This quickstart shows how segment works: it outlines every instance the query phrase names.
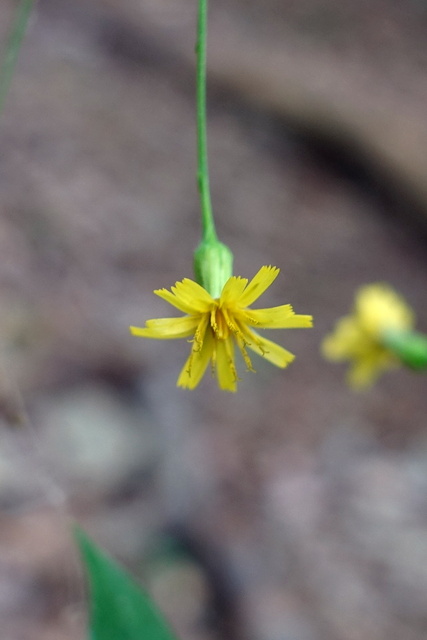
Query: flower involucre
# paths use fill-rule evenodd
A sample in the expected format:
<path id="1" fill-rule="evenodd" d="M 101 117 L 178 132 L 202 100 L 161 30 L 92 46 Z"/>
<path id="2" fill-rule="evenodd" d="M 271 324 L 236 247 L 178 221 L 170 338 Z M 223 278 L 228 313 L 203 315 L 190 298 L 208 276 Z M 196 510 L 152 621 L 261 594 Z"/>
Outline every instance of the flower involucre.
<path id="1" fill-rule="evenodd" d="M 373 384 L 381 372 L 399 366 L 399 358 L 383 343 L 388 331 L 405 331 L 413 329 L 414 319 L 413 312 L 403 299 L 392 288 L 385 284 L 378 283 L 364 286 L 360 288 L 356 295 L 353 314 L 342 318 L 337 322 L 334 332 L 326 336 L 322 344 L 323 355 L 328 359 L 335 361 L 351 360 L 351 364 L 347 377 L 349 385 L 354 388 L 361 388 Z"/>
<path id="2" fill-rule="evenodd" d="M 294 359 L 294 355 L 282 347 L 258 334 L 253 328 L 262 329 L 303 328 L 312 326 L 312 317 L 308 315 L 296 315 L 289 304 L 271 308 L 253 310 L 248 307 L 262 295 L 278 276 L 279 269 L 272 266 L 263 266 L 250 282 L 245 278 L 233 276 L 228 279 L 223 288 L 219 298 L 214 298 L 201 286 L 192 280 L 187 278 L 175 284 L 170 291 L 166 289 L 155 290 L 156 294 L 187 315 L 177 318 L 164 318 L 148 320 L 144 328 L 130 327 L 131 333 L 136 336 L 158 339 L 192 338 L 192 346 L 190 354 L 178 378 L 177 385 L 184 388 L 194 389 L 198 385 L 210 362 L 220 388 L 229 391 L 236 391 L 238 378 L 235 362 L 235 344 L 239 348 L 248 371 L 254 371 L 248 352 L 248 348 L 277 366 L 284 368 Z"/>

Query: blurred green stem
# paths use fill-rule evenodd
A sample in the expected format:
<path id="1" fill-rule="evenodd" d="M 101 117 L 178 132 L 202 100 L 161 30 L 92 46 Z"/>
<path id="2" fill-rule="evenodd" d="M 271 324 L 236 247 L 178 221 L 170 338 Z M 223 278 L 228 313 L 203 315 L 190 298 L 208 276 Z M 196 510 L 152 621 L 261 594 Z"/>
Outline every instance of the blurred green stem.
<path id="1" fill-rule="evenodd" d="M 201 204 L 202 228 L 202 235 L 205 242 L 217 241 L 217 236 L 213 217 L 210 190 L 208 164 L 207 147 L 206 106 L 206 62 L 207 40 L 207 22 L 208 0 L 199 0 L 196 52 L 197 60 L 196 90 L 197 112 L 197 139 L 198 161 L 197 178 Z"/>
<path id="2" fill-rule="evenodd" d="M 29 19 L 35 0 L 21 0 L 17 9 L 3 59 L 0 69 L 0 113 L 2 112 L 10 85 L 13 75 L 16 63 L 23 39 L 28 25 Z"/>
<path id="3" fill-rule="evenodd" d="M 427 372 L 427 335 L 412 331 L 408 331 L 388 330 L 382 336 L 382 342 L 389 350 L 393 352 L 400 361 L 406 366 L 416 371 Z"/>

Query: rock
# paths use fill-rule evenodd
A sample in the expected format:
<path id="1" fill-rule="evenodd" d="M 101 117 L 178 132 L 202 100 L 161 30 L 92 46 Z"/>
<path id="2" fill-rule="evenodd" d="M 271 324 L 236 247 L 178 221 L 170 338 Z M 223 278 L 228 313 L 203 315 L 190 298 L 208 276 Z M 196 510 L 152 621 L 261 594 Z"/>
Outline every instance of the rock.
<path id="1" fill-rule="evenodd" d="M 95 383 L 89 383 L 88 385 L 65 390 L 55 396 L 45 397 L 37 410 L 38 420 L 41 426 L 43 448 L 55 476 L 68 485 L 107 491 L 122 483 L 134 472 L 152 462 L 156 451 L 156 440 L 147 416 L 136 408 L 130 406 L 106 387 Z"/>

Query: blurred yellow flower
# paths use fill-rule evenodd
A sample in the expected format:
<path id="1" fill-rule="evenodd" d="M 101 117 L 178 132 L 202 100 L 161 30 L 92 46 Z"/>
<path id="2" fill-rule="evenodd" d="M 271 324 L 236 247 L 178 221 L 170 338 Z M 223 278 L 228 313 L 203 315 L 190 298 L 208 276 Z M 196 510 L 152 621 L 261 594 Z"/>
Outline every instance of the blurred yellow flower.
<path id="1" fill-rule="evenodd" d="M 176 283 L 170 290 L 162 289 L 153 292 L 187 315 L 177 318 L 165 318 L 148 320 L 144 328 L 130 327 L 131 333 L 136 336 L 159 339 L 173 339 L 193 336 L 191 352 L 178 378 L 177 386 L 193 389 L 198 385 L 211 361 L 212 371 L 216 372 L 219 388 L 229 391 L 236 391 L 238 378 L 235 362 L 234 348 L 236 343 L 242 355 L 248 371 L 254 371 L 251 360 L 247 352 L 247 347 L 277 366 L 284 368 L 294 359 L 294 355 L 282 347 L 259 335 L 252 327 L 264 329 L 312 327 L 312 317 L 308 315 L 296 315 L 289 304 L 271 308 L 254 310 L 247 308 L 263 294 L 279 274 L 279 269 L 272 266 L 263 266 L 249 283 L 246 278 L 231 276 L 223 287 L 219 298 L 214 298 L 201 286 L 192 280 L 186 279 Z"/>
<path id="2" fill-rule="evenodd" d="M 414 315 L 412 311 L 402 298 L 388 285 L 378 283 L 361 287 L 356 295 L 353 314 L 342 318 L 337 323 L 334 332 L 326 336 L 322 344 L 323 355 L 328 359 L 335 361 L 351 360 L 351 364 L 347 377 L 349 385 L 354 388 L 362 388 L 373 384 L 382 371 L 396 367 L 400 361 L 388 347 L 383 342 L 388 332 L 410 331 L 413 327 L 414 321 Z"/>

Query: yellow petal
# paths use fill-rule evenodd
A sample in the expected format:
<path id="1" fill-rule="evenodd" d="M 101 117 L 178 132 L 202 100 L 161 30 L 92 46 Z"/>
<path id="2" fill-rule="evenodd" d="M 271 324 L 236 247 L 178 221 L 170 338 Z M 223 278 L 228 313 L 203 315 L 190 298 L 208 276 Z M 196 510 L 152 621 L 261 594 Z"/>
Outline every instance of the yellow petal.
<path id="1" fill-rule="evenodd" d="M 149 320 L 146 322 L 146 326 L 143 328 L 131 326 L 130 330 L 133 335 L 140 337 L 163 339 L 171 339 L 187 337 L 193 335 L 199 322 L 199 318 L 195 316 L 186 316 L 181 318 L 164 318 Z"/>
<path id="2" fill-rule="evenodd" d="M 349 385 L 354 389 L 362 389 L 370 386 L 375 382 L 383 368 L 375 359 L 366 357 L 365 358 L 357 359 L 350 368 L 347 374 L 347 380 Z"/>
<path id="3" fill-rule="evenodd" d="M 374 383 L 378 376 L 384 371 L 394 369 L 398 367 L 400 363 L 397 357 L 386 349 L 378 346 L 376 350 L 355 359 L 353 365 L 348 373 L 348 383 L 354 388 L 360 388 L 368 386 Z"/>
<path id="4" fill-rule="evenodd" d="M 411 329 L 414 323 L 414 315 L 410 307 L 406 304 L 405 300 L 390 287 L 385 284 L 379 283 L 365 286 L 359 289 L 356 297 L 355 306 L 355 311 L 359 321 L 364 329 L 377 336 L 385 329 Z"/>
<path id="5" fill-rule="evenodd" d="M 180 302 L 187 305 L 193 309 L 193 313 L 207 312 L 215 302 L 208 292 L 201 286 L 192 280 L 186 278 L 180 282 L 176 282 L 174 287 L 171 288 L 173 292 Z"/>
<path id="6" fill-rule="evenodd" d="M 351 316 L 346 316 L 337 322 L 335 330 L 324 338 L 321 347 L 323 355 L 329 360 L 338 361 L 354 357 L 368 352 L 377 347 L 377 344 L 361 329 L 359 324 L 356 319 Z"/>
<path id="7" fill-rule="evenodd" d="M 342 360 L 353 356 L 360 350 L 366 351 L 367 345 L 369 338 L 364 334 L 356 320 L 351 316 L 346 316 L 338 321 L 333 332 L 326 336 L 322 343 L 322 352 L 324 356 L 330 360 Z"/>
<path id="8" fill-rule="evenodd" d="M 234 353 L 234 344 L 231 338 L 226 339 L 228 340 L 216 340 L 216 370 L 219 387 L 224 390 L 235 392 L 237 388 L 237 374 L 235 366 Z"/>
<path id="9" fill-rule="evenodd" d="M 203 343 L 198 350 L 193 349 L 184 366 L 178 378 L 177 386 L 184 388 L 193 389 L 198 385 L 205 372 L 213 353 L 214 345 L 214 339 L 211 330 L 210 330 L 205 333 Z"/>
<path id="10" fill-rule="evenodd" d="M 155 290 L 154 293 L 158 296 L 166 301 L 170 304 L 186 314 L 194 314 L 199 313 L 195 310 L 193 305 L 186 302 L 167 289 L 163 288 L 164 289 Z"/>
<path id="11" fill-rule="evenodd" d="M 224 305 L 231 304 L 239 299 L 248 283 L 248 279 L 240 277 L 232 276 L 227 281 L 224 286 L 220 296 L 219 303 L 220 307 Z"/>
<path id="12" fill-rule="evenodd" d="M 294 360 L 295 356 L 284 348 L 258 334 L 254 331 L 249 330 L 247 327 L 242 332 L 247 343 L 246 346 L 278 367 L 284 368 L 288 366 L 288 364 Z"/>
<path id="13" fill-rule="evenodd" d="M 244 320 L 248 325 L 253 326 L 270 329 L 279 328 L 303 328 L 312 327 L 313 323 L 312 315 L 299 315 L 295 314 L 290 304 L 269 308 L 256 310 L 250 309 L 243 312 L 244 316 Z"/>
<path id="14" fill-rule="evenodd" d="M 153 291 L 154 293 L 175 307 L 187 314 L 196 315 L 202 312 L 209 310 L 214 302 L 213 298 L 209 294 L 206 290 L 195 282 L 189 279 L 185 279 L 175 283 L 175 286 L 171 287 L 171 292 L 165 288 Z"/>
<path id="15" fill-rule="evenodd" d="M 263 294 L 266 289 L 274 282 L 280 271 L 277 267 L 271 266 L 263 266 L 249 283 L 240 297 L 237 301 L 237 304 L 241 307 L 247 307 L 250 305 Z"/>

